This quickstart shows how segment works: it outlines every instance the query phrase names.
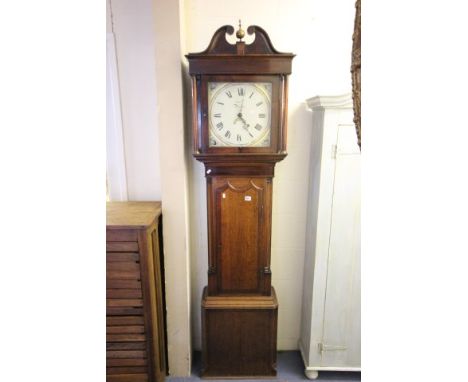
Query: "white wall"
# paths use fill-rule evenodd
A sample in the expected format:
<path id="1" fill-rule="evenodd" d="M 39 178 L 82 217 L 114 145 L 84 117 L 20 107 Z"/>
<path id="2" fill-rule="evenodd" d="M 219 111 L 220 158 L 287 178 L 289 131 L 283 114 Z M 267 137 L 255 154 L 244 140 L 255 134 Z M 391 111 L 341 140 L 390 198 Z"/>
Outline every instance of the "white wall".
<path id="1" fill-rule="evenodd" d="M 160 156 L 157 148 L 159 144 L 156 109 L 156 97 L 155 44 L 154 23 L 152 11 L 152 0 L 109 0 L 108 14 L 115 38 L 119 78 L 121 107 L 128 195 L 128 200 L 161 200 Z"/>
<path id="2" fill-rule="evenodd" d="M 252 24 L 259 25 L 267 31 L 276 50 L 295 53 L 297 57 L 293 61 L 293 73 L 290 77 L 288 133 L 288 158 L 277 164 L 273 186 L 272 266 L 273 277 L 272 282 L 277 291 L 279 304 L 278 348 L 282 350 L 297 349 L 300 329 L 304 257 L 306 238 L 305 234 L 309 172 L 308 166 L 311 143 L 311 114 L 306 109 L 304 100 L 318 94 L 342 94 L 351 91 L 351 80 L 350 73 L 352 36 L 354 16 L 354 0 L 275 0 L 240 0 L 233 2 L 214 0 L 184 0 L 185 10 L 183 15 L 185 26 L 185 53 L 204 50 L 216 29 L 225 24 L 237 26 L 237 19 L 241 19 L 245 29 Z M 191 221 L 192 281 L 192 322 L 193 344 L 196 349 L 201 349 L 200 305 L 202 289 L 207 283 L 207 236 L 205 179 L 202 164 L 192 159 L 191 168 Z M 253 38 L 248 36 L 245 41 L 250 42 Z M 187 101 L 186 108 L 192 107 Z M 236 40 L 230 36 L 232 43 Z"/>
<path id="3" fill-rule="evenodd" d="M 178 1 L 153 0 L 109 0 L 107 6 L 107 30 L 114 31 L 121 102 L 124 152 L 124 161 L 126 165 L 128 200 L 162 200 L 166 288 L 169 373 L 174 376 L 190 376 L 191 359 L 189 250 L 188 239 L 188 202 L 186 152 L 184 133 L 181 71 L 180 22 L 179 5 Z"/>

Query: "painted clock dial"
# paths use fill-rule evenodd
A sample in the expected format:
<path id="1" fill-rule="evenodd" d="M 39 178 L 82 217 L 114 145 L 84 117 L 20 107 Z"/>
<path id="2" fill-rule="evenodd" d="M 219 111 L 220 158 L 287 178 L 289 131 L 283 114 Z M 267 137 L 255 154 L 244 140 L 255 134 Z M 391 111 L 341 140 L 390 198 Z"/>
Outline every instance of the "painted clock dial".
<path id="1" fill-rule="evenodd" d="M 272 84 L 256 82 L 208 82 L 209 115 L 209 147 L 270 147 L 271 131 L 271 106 Z"/>

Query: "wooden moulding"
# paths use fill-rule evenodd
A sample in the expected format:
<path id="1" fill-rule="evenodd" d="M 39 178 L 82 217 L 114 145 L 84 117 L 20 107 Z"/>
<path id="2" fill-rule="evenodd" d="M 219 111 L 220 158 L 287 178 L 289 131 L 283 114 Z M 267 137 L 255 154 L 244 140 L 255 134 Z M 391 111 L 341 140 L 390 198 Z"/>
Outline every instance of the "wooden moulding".
<path id="1" fill-rule="evenodd" d="M 244 154 L 240 156 L 239 154 L 219 155 L 221 156 L 210 154 L 195 154 L 194 157 L 198 160 L 203 162 L 205 166 L 205 176 L 212 176 L 222 175 L 231 176 L 268 176 L 273 177 L 274 173 L 275 163 L 283 159 L 287 156 L 286 152 L 281 154 L 255 155 Z"/>
<path id="2" fill-rule="evenodd" d="M 212 296 L 208 296 L 208 291 L 206 286 L 204 289 L 202 303 L 202 308 L 207 309 L 278 309 L 278 303 L 275 291 L 273 287 L 271 289 L 271 296 L 255 295 L 234 295 L 222 296 L 218 295 Z"/>
<path id="3" fill-rule="evenodd" d="M 251 61 L 253 56 L 234 56 L 228 61 L 227 61 L 225 66 L 220 67 L 218 62 L 211 57 L 191 58 L 190 73 L 191 75 L 198 74 L 258 74 L 260 70 L 264 74 L 291 74 L 291 58 L 275 57 L 260 57 L 262 56 L 255 57 L 255 62 Z"/>
<path id="4" fill-rule="evenodd" d="M 250 45 L 240 40 L 235 44 L 230 44 L 226 39 L 226 35 L 233 35 L 234 29 L 231 25 L 226 25 L 221 27 L 215 32 L 209 45 L 203 52 L 187 54 L 186 56 L 190 63 L 189 73 L 192 75 L 197 74 L 221 74 L 225 73 L 234 74 L 254 74 L 258 73 L 267 74 L 291 74 L 291 63 L 292 59 L 295 55 L 291 53 L 283 53 L 279 52 L 274 48 L 268 35 L 261 27 L 253 25 L 246 30 L 249 35 L 256 35 L 254 40 Z M 219 59 L 225 59 L 224 63 L 221 67 L 219 63 Z"/>

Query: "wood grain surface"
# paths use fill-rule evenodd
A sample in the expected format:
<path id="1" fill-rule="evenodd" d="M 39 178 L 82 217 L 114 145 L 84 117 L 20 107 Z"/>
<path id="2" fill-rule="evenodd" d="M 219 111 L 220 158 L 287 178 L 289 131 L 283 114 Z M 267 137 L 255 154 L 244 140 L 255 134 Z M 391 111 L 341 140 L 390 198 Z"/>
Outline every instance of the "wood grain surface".
<path id="1" fill-rule="evenodd" d="M 123 228 L 145 228 L 150 226 L 161 214 L 161 202 L 107 202 L 106 217 L 106 224 L 108 229 Z"/>
<path id="2" fill-rule="evenodd" d="M 162 295 L 163 290 L 159 238 L 160 231 L 159 226 L 161 218 L 161 204 L 157 202 L 107 202 L 106 252 L 106 331 L 107 381 L 135 382 L 139 381 L 162 382 L 166 376 L 165 321 Z"/>
<path id="3" fill-rule="evenodd" d="M 272 296 L 208 296 L 205 288 L 202 305 L 203 364 L 202 377 L 231 378 L 246 378 L 271 377 L 276 375 L 276 345 L 278 302 L 273 288 Z"/>

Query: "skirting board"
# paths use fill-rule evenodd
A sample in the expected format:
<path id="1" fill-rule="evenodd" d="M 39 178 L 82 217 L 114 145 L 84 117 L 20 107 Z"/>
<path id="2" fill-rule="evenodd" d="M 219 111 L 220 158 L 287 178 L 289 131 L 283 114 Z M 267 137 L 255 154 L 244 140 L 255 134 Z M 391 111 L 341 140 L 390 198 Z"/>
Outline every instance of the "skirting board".
<path id="1" fill-rule="evenodd" d="M 339 367 L 331 366 L 327 367 L 319 366 L 307 366 L 308 363 L 305 358 L 304 353 L 302 342 L 299 339 L 298 345 L 301 355 L 303 362 L 305 366 L 304 372 L 307 378 L 312 379 L 316 379 L 318 376 L 318 371 L 345 371 L 360 372 L 362 368 L 358 367 Z"/>

